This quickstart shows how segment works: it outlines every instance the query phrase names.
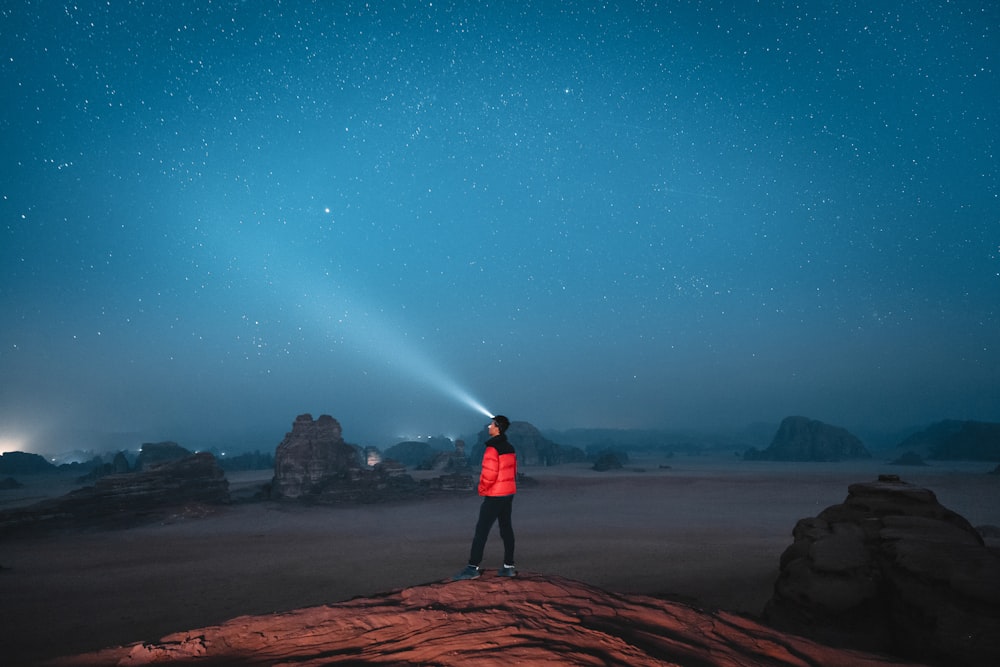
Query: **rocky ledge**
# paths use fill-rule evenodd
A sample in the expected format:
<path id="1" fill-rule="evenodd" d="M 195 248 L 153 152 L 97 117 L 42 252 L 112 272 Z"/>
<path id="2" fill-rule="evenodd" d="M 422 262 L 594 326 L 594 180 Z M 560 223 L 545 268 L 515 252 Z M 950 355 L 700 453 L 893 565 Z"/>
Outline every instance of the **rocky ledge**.
<path id="1" fill-rule="evenodd" d="M 206 665 L 243 665 L 428 664 L 460 667 L 523 664 L 629 665 L 768 666 L 870 667 L 903 663 L 860 652 L 829 648 L 808 640 L 778 632 L 744 617 L 726 612 L 709 612 L 647 596 L 614 594 L 573 580 L 530 573 L 511 579 L 486 574 L 478 580 L 434 583 L 373 597 L 272 615 L 239 617 L 220 625 L 169 635 L 159 640 L 58 659 L 46 663 L 58 667 L 176 663 Z"/>

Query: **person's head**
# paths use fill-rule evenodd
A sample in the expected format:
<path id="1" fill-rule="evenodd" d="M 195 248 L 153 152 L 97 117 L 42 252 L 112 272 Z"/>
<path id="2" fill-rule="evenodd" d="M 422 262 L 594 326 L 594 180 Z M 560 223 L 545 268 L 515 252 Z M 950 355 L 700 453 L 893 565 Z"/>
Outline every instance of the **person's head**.
<path id="1" fill-rule="evenodd" d="M 503 415 L 495 415 L 490 425 L 495 426 L 499 434 L 505 433 L 509 427 L 510 423 L 509 419 Z"/>

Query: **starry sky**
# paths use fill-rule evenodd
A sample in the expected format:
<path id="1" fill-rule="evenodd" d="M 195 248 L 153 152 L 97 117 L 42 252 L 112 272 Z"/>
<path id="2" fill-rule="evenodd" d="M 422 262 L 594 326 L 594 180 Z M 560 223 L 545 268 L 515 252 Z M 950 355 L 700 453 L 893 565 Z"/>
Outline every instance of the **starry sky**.
<path id="1" fill-rule="evenodd" d="M 186 447 L 272 448 L 301 412 L 336 416 L 349 442 L 386 446 L 405 436 L 474 434 L 488 421 L 476 406 L 549 429 L 586 427 L 724 430 L 799 414 L 861 432 L 901 429 L 948 418 L 1000 420 L 1000 191 L 999 176 L 1000 5 L 992 1 L 729 2 L 225 1 L 27 1 L 0 7 L 0 87 L 0 449 L 44 452 L 174 439 Z"/>

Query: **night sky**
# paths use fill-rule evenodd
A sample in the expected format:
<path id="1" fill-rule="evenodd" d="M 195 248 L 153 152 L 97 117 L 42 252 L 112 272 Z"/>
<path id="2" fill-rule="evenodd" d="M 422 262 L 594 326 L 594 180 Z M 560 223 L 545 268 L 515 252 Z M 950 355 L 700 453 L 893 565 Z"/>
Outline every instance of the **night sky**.
<path id="1" fill-rule="evenodd" d="M 1000 421 L 1000 111 L 1000 5 L 993 0 L 905 2 L 262 2 L 41 1 L 6 3 L 0 11 L 0 450 L 52 452 L 80 447 L 111 448 L 172 439 L 187 447 L 274 448 L 299 413 L 333 414 L 349 442 L 386 446 L 406 436 L 475 434 L 488 419 L 461 399 L 463 391 L 492 411 L 548 429 L 591 427 L 726 430 L 798 414 L 862 432 L 921 426 L 944 418 Z"/>

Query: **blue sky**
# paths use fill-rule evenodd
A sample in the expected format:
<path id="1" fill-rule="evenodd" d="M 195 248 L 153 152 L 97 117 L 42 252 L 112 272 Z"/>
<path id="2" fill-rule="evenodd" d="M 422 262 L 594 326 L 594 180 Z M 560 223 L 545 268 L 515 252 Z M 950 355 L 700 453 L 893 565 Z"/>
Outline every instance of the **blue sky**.
<path id="1" fill-rule="evenodd" d="M 723 430 L 798 413 L 859 431 L 895 430 L 947 418 L 1000 420 L 1000 190 L 997 173 L 1000 8 L 993 2 L 734 3 L 240 2 L 27 2 L 0 10 L 3 154 L 0 158 L 0 447 L 43 451 L 171 439 L 191 448 L 276 446 L 298 413 L 333 414 L 353 443 L 385 445 L 400 436 L 474 433 L 486 418 L 455 395 L 463 391 L 492 410 L 543 428 L 598 427 Z"/>

